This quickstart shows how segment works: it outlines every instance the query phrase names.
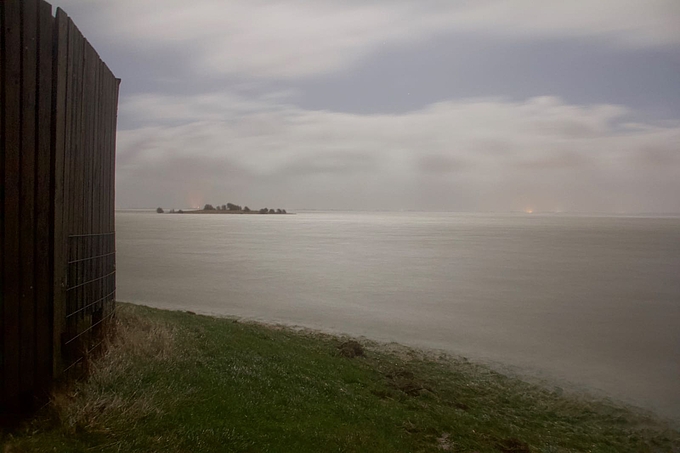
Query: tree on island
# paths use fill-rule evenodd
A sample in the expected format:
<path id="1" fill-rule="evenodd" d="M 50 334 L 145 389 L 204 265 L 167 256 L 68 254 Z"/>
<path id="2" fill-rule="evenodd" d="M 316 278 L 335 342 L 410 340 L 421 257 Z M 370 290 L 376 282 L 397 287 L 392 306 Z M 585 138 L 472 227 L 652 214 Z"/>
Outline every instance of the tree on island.
<path id="1" fill-rule="evenodd" d="M 247 206 L 246 205 L 243 209 L 244 212 L 250 212 L 250 208 Z"/>
<path id="2" fill-rule="evenodd" d="M 204 210 L 206 211 L 211 210 L 215 210 L 215 208 L 210 204 L 206 204 L 203 209 Z"/>
<path id="3" fill-rule="evenodd" d="M 261 209 L 260 208 L 259 213 L 263 214 L 267 214 L 269 211 L 266 207 Z"/>
<path id="4" fill-rule="evenodd" d="M 228 204 L 226 206 L 229 211 L 239 211 L 241 210 L 241 206 L 230 203 L 226 203 Z"/>
<path id="5" fill-rule="evenodd" d="M 277 212 L 273 209 L 269 209 L 269 213 L 272 214 L 273 214 Z"/>
<path id="6" fill-rule="evenodd" d="M 157 213 L 164 213 L 164 210 L 160 207 L 159 206 L 156 210 Z"/>
<path id="7" fill-rule="evenodd" d="M 277 214 L 281 214 L 283 213 L 282 209 L 278 208 L 277 210 L 276 208 L 276 212 Z"/>

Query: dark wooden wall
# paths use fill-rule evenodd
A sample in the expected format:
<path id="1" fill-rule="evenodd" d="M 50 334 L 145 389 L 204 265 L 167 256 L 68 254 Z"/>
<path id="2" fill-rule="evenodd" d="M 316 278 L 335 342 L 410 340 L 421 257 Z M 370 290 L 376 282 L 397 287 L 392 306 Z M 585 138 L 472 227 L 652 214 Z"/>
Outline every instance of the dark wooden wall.
<path id="1" fill-rule="evenodd" d="M 0 5 L 0 374 L 0 411 L 15 411 L 32 406 L 37 397 L 43 396 L 54 379 L 77 366 L 101 341 L 102 333 L 114 312 L 115 290 L 114 182 L 116 121 L 119 82 L 66 14 L 60 8 L 53 17 L 51 5 L 41 0 L 1 0 Z"/>

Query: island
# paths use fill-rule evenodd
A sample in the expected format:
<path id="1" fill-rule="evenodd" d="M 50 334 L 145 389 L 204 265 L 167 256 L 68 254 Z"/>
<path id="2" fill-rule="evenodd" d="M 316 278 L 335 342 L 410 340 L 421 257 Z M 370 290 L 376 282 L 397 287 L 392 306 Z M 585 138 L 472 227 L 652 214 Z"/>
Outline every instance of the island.
<path id="1" fill-rule="evenodd" d="M 262 208 L 258 210 L 252 210 L 247 206 L 242 207 L 239 205 L 228 203 L 227 204 L 214 206 L 211 204 L 206 204 L 202 209 L 188 210 L 176 210 L 172 209 L 166 213 L 172 214 L 289 214 L 285 209 Z M 165 212 L 160 206 L 156 210 L 157 213 L 165 213 Z"/>

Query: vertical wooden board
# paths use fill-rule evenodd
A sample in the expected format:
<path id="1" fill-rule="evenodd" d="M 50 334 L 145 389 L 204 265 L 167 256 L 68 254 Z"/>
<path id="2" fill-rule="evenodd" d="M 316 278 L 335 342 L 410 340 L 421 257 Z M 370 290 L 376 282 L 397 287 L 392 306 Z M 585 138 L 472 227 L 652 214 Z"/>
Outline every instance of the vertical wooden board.
<path id="1" fill-rule="evenodd" d="M 106 66 L 104 69 L 107 81 L 106 102 L 106 109 L 104 121 L 107 134 L 105 138 L 106 142 L 104 146 L 107 165 L 104 177 L 106 185 L 105 205 L 106 215 L 104 230 L 108 233 L 113 233 L 115 229 L 114 224 L 115 220 L 115 216 L 113 204 L 113 196 L 115 189 L 114 180 L 115 164 L 114 159 L 114 150 L 112 149 L 111 142 L 116 133 L 115 126 L 111 125 L 111 120 L 115 112 L 115 104 L 114 97 L 116 82 L 114 77 Z M 113 277 L 108 279 L 105 289 L 107 299 L 105 302 L 105 313 L 108 315 L 111 311 L 111 295 L 114 290 L 115 273 Z M 106 241 L 106 249 L 108 253 L 115 252 L 115 236 L 107 236 Z M 115 270 L 113 265 L 115 258 L 114 256 L 108 256 L 105 263 L 105 272 L 108 274 Z"/>
<path id="2" fill-rule="evenodd" d="M 97 150 L 95 140 L 95 117 L 94 113 L 96 105 L 96 73 L 98 58 L 96 53 L 90 43 L 85 39 L 86 65 L 86 72 L 85 79 L 87 87 L 85 101 L 86 121 L 85 125 L 86 141 L 86 171 L 85 186 L 87 203 L 86 220 L 86 234 L 92 234 L 96 232 L 94 223 L 96 210 L 95 201 L 95 166 Z M 94 301 L 96 287 L 98 282 L 85 285 L 82 306 L 87 307 Z M 95 245 L 97 236 L 87 236 L 85 257 L 90 258 L 96 255 Z M 94 262 L 91 258 L 85 262 L 87 273 L 87 281 L 92 281 L 96 278 Z M 92 307 L 84 310 L 88 317 L 86 328 L 90 328 L 92 321 Z M 92 334 L 88 334 L 84 340 L 87 348 L 91 347 L 89 340 Z"/>
<path id="3" fill-rule="evenodd" d="M 115 176 L 116 154 L 116 142 L 117 120 L 117 110 L 119 95 L 120 79 L 115 79 L 114 88 L 114 92 L 112 102 L 113 113 L 111 123 L 111 130 L 114 132 L 111 141 L 111 164 L 110 177 L 112 182 L 110 211 L 112 215 L 111 222 L 111 231 L 115 231 L 115 220 L 113 216 L 115 208 Z M 113 288 L 114 294 L 113 307 L 111 308 L 115 309 L 115 295 L 117 278 L 114 274 Z M 113 255 L 112 265 L 115 270 L 116 267 L 116 254 Z"/>
<path id="4" fill-rule="evenodd" d="M 74 78 L 74 91 L 72 95 L 74 103 L 74 113 L 71 125 L 73 172 L 70 182 L 73 190 L 73 222 L 71 234 L 80 235 L 84 233 L 83 227 L 84 221 L 84 192 L 83 187 L 84 183 L 83 116 L 83 99 L 84 57 L 83 48 L 84 38 L 74 23 L 73 29 L 74 45 L 74 68 L 72 77 Z M 83 265 L 79 262 L 76 266 L 76 279 L 71 285 L 77 287 L 71 291 L 70 298 L 71 302 L 67 315 L 79 309 L 79 302 L 82 298 L 82 286 L 78 286 L 84 281 Z M 79 315 L 73 318 L 68 335 L 68 341 L 76 336 L 81 325 Z M 82 248 L 81 241 L 73 238 L 70 242 L 74 250 L 73 259 L 78 261 L 82 256 Z M 73 357 L 68 360 L 72 361 Z"/>
<path id="5" fill-rule="evenodd" d="M 85 171 L 84 186 L 86 203 L 85 204 L 85 233 L 91 235 L 94 231 L 93 225 L 95 208 L 94 203 L 94 161 L 96 153 L 94 142 L 94 110 L 96 59 L 96 54 L 89 42 L 85 40 L 84 44 L 85 56 L 85 89 L 84 104 L 85 120 L 84 124 L 85 146 Z M 83 296 L 80 308 L 84 308 L 83 313 L 86 317 L 84 329 L 89 329 L 92 323 L 91 308 L 86 308 L 93 300 L 93 293 L 97 283 L 89 283 L 83 287 Z M 91 258 L 94 254 L 95 236 L 87 236 L 83 242 L 85 246 L 85 252 L 84 257 Z M 93 261 L 89 259 L 84 262 L 87 282 L 91 282 L 95 277 L 93 265 Z M 83 339 L 85 347 L 89 348 L 88 340 L 91 336 L 88 332 Z"/>
<path id="6" fill-rule="evenodd" d="M 84 89 L 85 69 L 84 38 L 76 26 L 75 28 L 76 49 L 76 67 L 74 71 L 74 76 L 76 80 L 76 92 L 74 93 L 75 107 L 75 114 L 74 121 L 72 125 L 74 138 L 74 162 L 75 166 L 74 177 L 75 189 L 77 208 L 73 210 L 76 212 L 74 228 L 74 233 L 80 235 L 84 234 L 85 212 L 84 206 L 85 200 L 84 181 L 85 165 L 84 114 Z M 76 257 L 80 260 L 82 251 L 78 246 L 77 250 L 78 256 Z"/>
<path id="7" fill-rule="evenodd" d="M 109 143 L 110 137 L 116 132 L 111 130 L 109 120 L 111 113 L 112 82 L 110 73 L 104 64 L 102 70 L 105 81 L 105 86 L 102 95 L 103 115 L 102 122 L 102 126 L 104 133 L 102 139 L 102 148 L 103 170 L 102 178 L 103 184 L 103 218 L 102 231 L 107 233 L 111 232 L 110 225 L 110 196 L 112 188 L 109 174 L 111 165 L 110 154 L 111 153 Z"/>
<path id="8" fill-rule="evenodd" d="M 68 273 L 67 288 L 76 284 L 78 276 L 70 270 L 67 262 L 74 258 L 69 236 L 75 232 L 76 190 L 75 183 L 76 141 L 74 126 L 77 117 L 76 112 L 78 93 L 76 72 L 78 67 L 77 62 L 78 55 L 76 47 L 76 29 L 71 19 L 68 17 L 68 46 L 66 76 L 66 101 L 65 130 L 64 163 L 64 206 L 65 210 L 64 217 L 64 247 L 66 251 L 65 260 L 62 264 Z M 70 292 L 65 296 L 64 329 L 63 337 L 59 339 L 61 345 L 70 336 L 72 329 L 71 323 L 67 322 L 66 318 L 72 307 L 72 297 Z M 69 365 L 65 360 L 66 350 L 60 358 L 62 370 Z"/>
<path id="9" fill-rule="evenodd" d="M 5 13 L 4 8 L 5 2 L 0 0 L 0 220 L 0 261 L 0 341 L 4 341 L 3 333 L 4 331 L 4 317 L 3 313 L 5 289 L 4 278 L 4 258 L 5 254 L 4 241 L 4 225 L 5 213 L 4 209 L 5 173 L 4 169 L 5 153 L 4 113 L 5 99 L 5 51 L 4 40 L 5 30 L 4 21 Z M 3 359 L 0 358 L 0 411 L 4 405 L 5 396 L 4 387 L 4 376 Z M 0 357 L 5 351 L 0 346 Z"/>
<path id="10" fill-rule="evenodd" d="M 100 131 L 99 123 L 100 97 L 100 74 L 101 62 L 95 52 L 94 85 L 93 97 L 91 101 L 93 121 L 92 126 L 92 144 L 93 142 L 92 153 L 93 164 L 92 166 L 93 172 L 92 176 L 93 180 L 92 201 L 93 206 L 92 225 L 92 233 L 100 233 L 101 205 L 100 199 L 101 181 L 101 162 L 100 157 L 101 153 L 99 133 Z M 93 265 L 98 266 L 99 260 L 96 261 Z M 95 247 L 96 255 L 98 249 Z"/>
<path id="11" fill-rule="evenodd" d="M 101 195 L 102 210 L 101 229 L 102 233 L 109 233 L 109 193 L 110 189 L 109 182 L 107 175 L 110 165 L 108 157 L 109 155 L 107 144 L 108 138 L 111 132 L 107 123 L 107 118 L 110 102 L 109 97 L 111 82 L 108 69 L 102 61 L 101 69 L 102 77 L 102 82 L 101 103 L 102 107 L 101 116 L 101 127 L 102 133 L 100 134 L 102 157 L 102 197 Z M 107 256 L 101 260 L 102 268 L 102 272 L 105 276 L 110 273 Z M 102 297 L 107 298 L 110 292 L 109 283 L 110 279 L 107 279 L 102 286 Z M 109 247 L 108 236 L 103 236 L 102 249 L 104 253 L 110 253 Z M 103 299 L 101 305 L 106 315 L 107 300 Z"/>
<path id="12" fill-rule="evenodd" d="M 3 4 L 4 64 L 4 101 L 3 106 L 5 151 L 4 170 L 4 242 L 3 266 L 5 286 L 3 296 L 3 351 L 4 401 L 7 408 L 16 408 L 19 385 L 19 350 L 17 346 L 19 342 L 20 263 L 19 236 L 20 227 L 19 216 L 20 199 L 21 99 L 21 13 L 19 0 L 4 0 Z"/>
<path id="13" fill-rule="evenodd" d="M 102 175 L 103 177 L 102 144 L 103 131 L 102 122 L 102 112 L 103 108 L 102 93 L 104 84 L 102 67 L 103 65 L 100 59 L 97 60 L 97 86 L 95 98 L 95 154 L 96 158 L 95 163 L 96 190 L 95 194 L 96 226 L 95 232 L 102 234 L 103 207 L 102 200 L 103 186 Z M 94 298 L 99 301 L 104 294 L 103 290 L 105 282 L 101 281 L 96 287 Z M 98 258 L 95 262 L 97 275 L 102 276 L 104 270 L 102 258 Z M 97 237 L 97 246 L 96 251 L 98 255 L 103 255 L 101 236 Z M 98 309 L 99 304 L 93 308 Z"/>
<path id="14" fill-rule="evenodd" d="M 73 67 L 70 76 L 73 80 L 73 89 L 69 96 L 73 104 L 73 108 L 72 117 L 69 125 L 71 137 L 71 159 L 72 167 L 71 176 L 69 181 L 72 191 L 72 197 L 70 202 L 73 207 L 72 212 L 73 217 L 71 227 L 69 234 L 81 234 L 82 204 L 82 159 L 81 155 L 82 143 L 82 136 L 81 132 L 82 124 L 82 90 L 83 70 L 82 37 L 76 26 L 71 22 L 72 27 L 71 31 L 73 42 Z"/>
<path id="15" fill-rule="evenodd" d="M 67 254 L 66 241 L 66 222 L 68 218 L 64 201 L 66 188 L 65 177 L 66 128 L 67 112 L 66 96 L 67 92 L 68 46 L 68 19 L 63 10 L 58 9 L 55 17 L 53 40 L 53 78 L 51 132 L 51 149 L 53 174 L 52 187 L 53 198 L 52 203 L 53 221 L 54 227 L 52 240 L 53 258 L 52 348 L 52 376 L 57 377 L 62 371 L 61 357 L 61 337 L 64 332 L 65 320 Z"/>
<path id="16" fill-rule="evenodd" d="M 94 88 L 91 102 L 92 118 L 92 205 L 93 206 L 91 232 L 98 235 L 100 231 L 100 207 L 99 197 L 101 186 L 101 181 L 100 174 L 101 168 L 99 140 L 99 99 L 100 71 L 101 61 L 96 51 L 92 49 L 94 60 L 93 76 L 94 82 Z M 102 282 L 98 281 L 97 283 L 92 285 L 90 304 L 94 303 L 99 297 Z M 93 270 L 93 277 L 99 278 L 100 274 L 100 258 L 91 260 L 90 266 Z M 98 247 L 100 236 L 94 236 L 92 243 L 92 256 L 97 256 L 101 254 Z M 92 306 L 91 311 L 97 309 L 97 306 Z"/>
<path id="17" fill-rule="evenodd" d="M 78 42 L 77 47 L 79 54 L 80 67 L 78 72 L 80 91 L 78 98 L 78 119 L 76 124 L 77 146 L 77 186 L 78 203 L 76 231 L 78 236 L 74 241 L 77 256 L 79 260 L 86 256 L 86 239 L 82 236 L 87 233 L 87 220 L 89 213 L 87 206 L 86 178 L 88 161 L 87 156 L 87 135 L 86 124 L 87 114 L 86 110 L 87 88 L 86 79 L 87 75 L 86 48 L 86 40 L 78 29 L 76 36 Z M 83 284 L 89 279 L 85 262 L 79 261 L 78 265 L 79 285 L 75 292 L 75 300 L 74 309 L 78 311 L 75 328 L 71 338 L 75 338 L 86 329 L 87 320 L 84 311 L 81 310 L 86 289 Z M 80 355 L 80 341 L 76 341 L 73 345 L 75 354 Z"/>
<path id="18" fill-rule="evenodd" d="M 115 104 L 114 95 L 117 82 L 107 66 L 104 71 L 107 79 L 105 126 L 107 132 L 105 145 L 107 166 L 104 176 L 107 191 L 105 196 L 106 214 L 105 224 L 104 228 L 107 233 L 113 233 L 115 230 L 114 224 L 115 220 L 113 201 L 115 186 L 114 174 L 115 170 L 114 151 L 111 144 L 113 138 L 117 132 L 114 125 L 110 124 L 115 113 Z M 112 278 L 108 279 L 105 290 L 107 298 L 105 305 L 106 315 L 110 314 L 112 294 L 114 290 L 115 274 Z M 107 275 L 115 270 L 114 264 L 115 260 L 115 256 L 108 256 L 105 263 L 105 268 Z M 107 252 L 115 252 L 115 235 L 106 237 L 106 246 Z"/>
<path id="19" fill-rule="evenodd" d="M 108 138 L 112 132 L 107 122 L 110 108 L 111 86 L 111 79 L 107 66 L 102 63 L 101 68 L 103 83 L 101 95 L 102 114 L 101 123 L 102 130 L 101 139 L 102 172 L 101 176 L 102 180 L 102 220 L 101 229 L 102 233 L 109 233 L 109 197 L 110 188 L 108 174 L 110 165 L 108 143 Z M 108 297 L 110 290 L 110 278 L 106 278 L 102 287 L 102 297 Z M 102 274 L 107 276 L 110 272 L 109 265 L 109 257 L 102 258 Z M 102 249 L 105 253 L 109 253 L 109 236 L 104 236 Z M 106 298 L 101 305 L 104 313 L 106 316 L 107 304 Z"/>
<path id="20" fill-rule="evenodd" d="M 95 171 L 95 186 L 94 203 L 95 207 L 94 230 L 97 234 L 102 234 L 102 217 L 103 219 L 102 204 L 103 180 L 102 141 L 103 131 L 101 122 L 102 102 L 102 88 L 103 84 L 102 75 L 102 61 L 97 57 L 96 80 L 97 82 L 94 102 L 95 106 L 94 140 L 95 146 L 95 163 L 94 167 Z M 96 265 L 101 266 L 101 261 L 99 258 Z M 97 272 L 100 273 L 101 267 Z"/>
<path id="21" fill-rule="evenodd" d="M 89 43 L 85 38 L 84 43 L 84 60 L 85 64 L 84 68 L 83 105 L 83 126 L 82 131 L 84 143 L 83 148 L 83 196 L 84 200 L 83 207 L 84 214 L 83 223 L 84 233 L 88 234 L 92 232 L 92 214 L 93 210 L 92 201 L 92 194 L 93 190 L 92 183 L 93 160 L 94 152 L 92 140 L 93 138 L 92 123 L 93 115 L 92 115 L 94 83 L 94 71 L 95 67 L 94 56 L 94 51 Z M 86 247 L 85 256 L 90 256 L 89 241 L 85 241 Z M 88 281 L 92 276 L 88 275 Z"/>
<path id="22" fill-rule="evenodd" d="M 105 148 L 106 152 L 107 170 L 104 177 L 107 185 L 106 216 L 106 221 L 105 230 L 109 233 L 114 232 L 115 228 L 114 226 L 115 218 L 113 202 L 114 202 L 115 185 L 114 173 L 115 175 L 115 152 L 112 143 L 117 132 L 113 120 L 115 113 L 115 92 L 117 83 L 110 71 L 106 68 L 108 83 L 107 98 L 106 103 L 107 107 L 106 120 L 106 124 L 107 134 Z M 115 289 L 115 273 L 114 276 L 107 281 L 106 294 L 108 299 L 106 303 L 107 315 L 111 310 L 111 294 Z M 107 259 L 107 264 L 106 268 L 107 274 L 115 271 L 115 256 L 109 256 Z M 107 236 L 107 250 L 110 252 L 115 251 L 115 236 Z"/>
<path id="23" fill-rule="evenodd" d="M 114 107 L 115 80 L 107 67 L 104 71 L 107 75 L 108 86 L 105 103 L 107 108 L 106 115 L 106 127 L 107 131 L 106 142 L 104 145 L 107 165 L 107 169 L 103 177 L 106 183 L 107 192 L 106 197 L 106 219 L 104 228 L 109 233 L 114 232 L 113 221 L 113 198 L 115 189 L 113 175 L 115 168 L 115 163 L 112 158 L 114 153 L 112 143 L 112 141 L 116 133 L 115 126 L 113 125 Z M 105 315 L 110 314 L 111 307 L 110 296 L 114 289 L 115 274 L 114 277 L 107 279 L 105 291 L 106 289 L 107 300 L 104 306 L 104 310 Z M 115 256 L 109 256 L 106 262 L 106 273 L 108 274 L 115 270 L 114 265 Z M 112 251 L 112 237 L 107 235 L 107 250 Z"/>
<path id="24" fill-rule="evenodd" d="M 89 167 L 88 189 L 90 201 L 89 226 L 88 230 L 89 234 L 97 234 L 97 185 L 98 181 L 97 174 L 97 156 L 98 152 L 96 140 L 97 138 L 96 120 L 97 100 L 97 89 L 98 85 L 97 72 L 99 64 L 99 59 L 94 49 L 87 42 L 87 50 L 91 61 L 89 66 L 88 77 L 91 81 L 91 86 L 90 93 L 87 100 L 89 121 L 88 125 L 89 147 L 88 157 L 89 159 Z M 85 304 L 90 307 L 86 310 L 91 314 L 94 308 L 91 304 L 95 301 L 99 282 L 88 285 Z M 96 265 L 97 259 L 91 259 L 87 262 L 90 275 L 89 281 L 99 277 Z M 88 242 L 89 245 L 88 256 L 93 257 L 97 255 L 97 236 L 91 236 Z"/>
<path id="25" fill-rule="evenodd" d="M 109 88 L 109 81 L 106 67 L 102 62 L 101 71 L 101 80 L 102 80 L 100 96 L 101 103 L 100 122 L 100 139 L 102 170 L 102 187 L 101 200 L 102 206 L 101 231 L 103 233 L 107 232 L 108 210 L 107 202 L 108 192 L 108 185 L 106 179 L 106 173 L 108 166 L 106 143 L 108 135 L 108 128 L 106 124 L 107 102 L 107 93 Z"/>
<path id="26" fill-rule="evenodd" d="M 52 356 L 51 347 L 52 329 L 51 314 L 53 239 L 54 224 L 51 200 L 55 197 L 52 188 L 52 159 L 51 138 L 53 55 L 53 39 L 51 6 L 42 0 L 39 5 L 38 26 L 38 44 L 37 139 L 36 223 L 36 288 L 35 292 L 36 300 L 36 390 L 41 391 L 46 388 L 52 373 Z"/>
<path id="27" fill-rule="evenodd" d="M 21 274 L 20 289 L 21 293 L 20 314 L 20 372 L 21 376 L 20 391 L 22 395 L 30 395 L 34 386 L 35 370 L 35 248 L 35 211 L 36 155 L 36 112 L 37 34 L 38 0 L 22 0 L 22 92 L 21 135 L 21 157 L 20 234 Z"/>

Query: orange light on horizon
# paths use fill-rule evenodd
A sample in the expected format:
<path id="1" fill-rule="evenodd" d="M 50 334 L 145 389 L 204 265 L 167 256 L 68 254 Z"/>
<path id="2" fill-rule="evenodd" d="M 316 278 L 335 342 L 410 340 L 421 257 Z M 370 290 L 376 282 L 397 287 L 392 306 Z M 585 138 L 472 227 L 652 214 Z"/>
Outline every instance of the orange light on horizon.
<path id="1" fill-rule="evenodd" d="M 203 197 L 199 190 L 193 189 L 191 189 L 188 194 L 187 198 L 188 204 L 191 207 L 198 207 L 202 206 Z"/>
<path id="2" fill-rule="evenodd" d="M 525 208 L 524 212 L 528 214 L 532 214 L 533 213 L 533 209 L 531 208 Z"/>

